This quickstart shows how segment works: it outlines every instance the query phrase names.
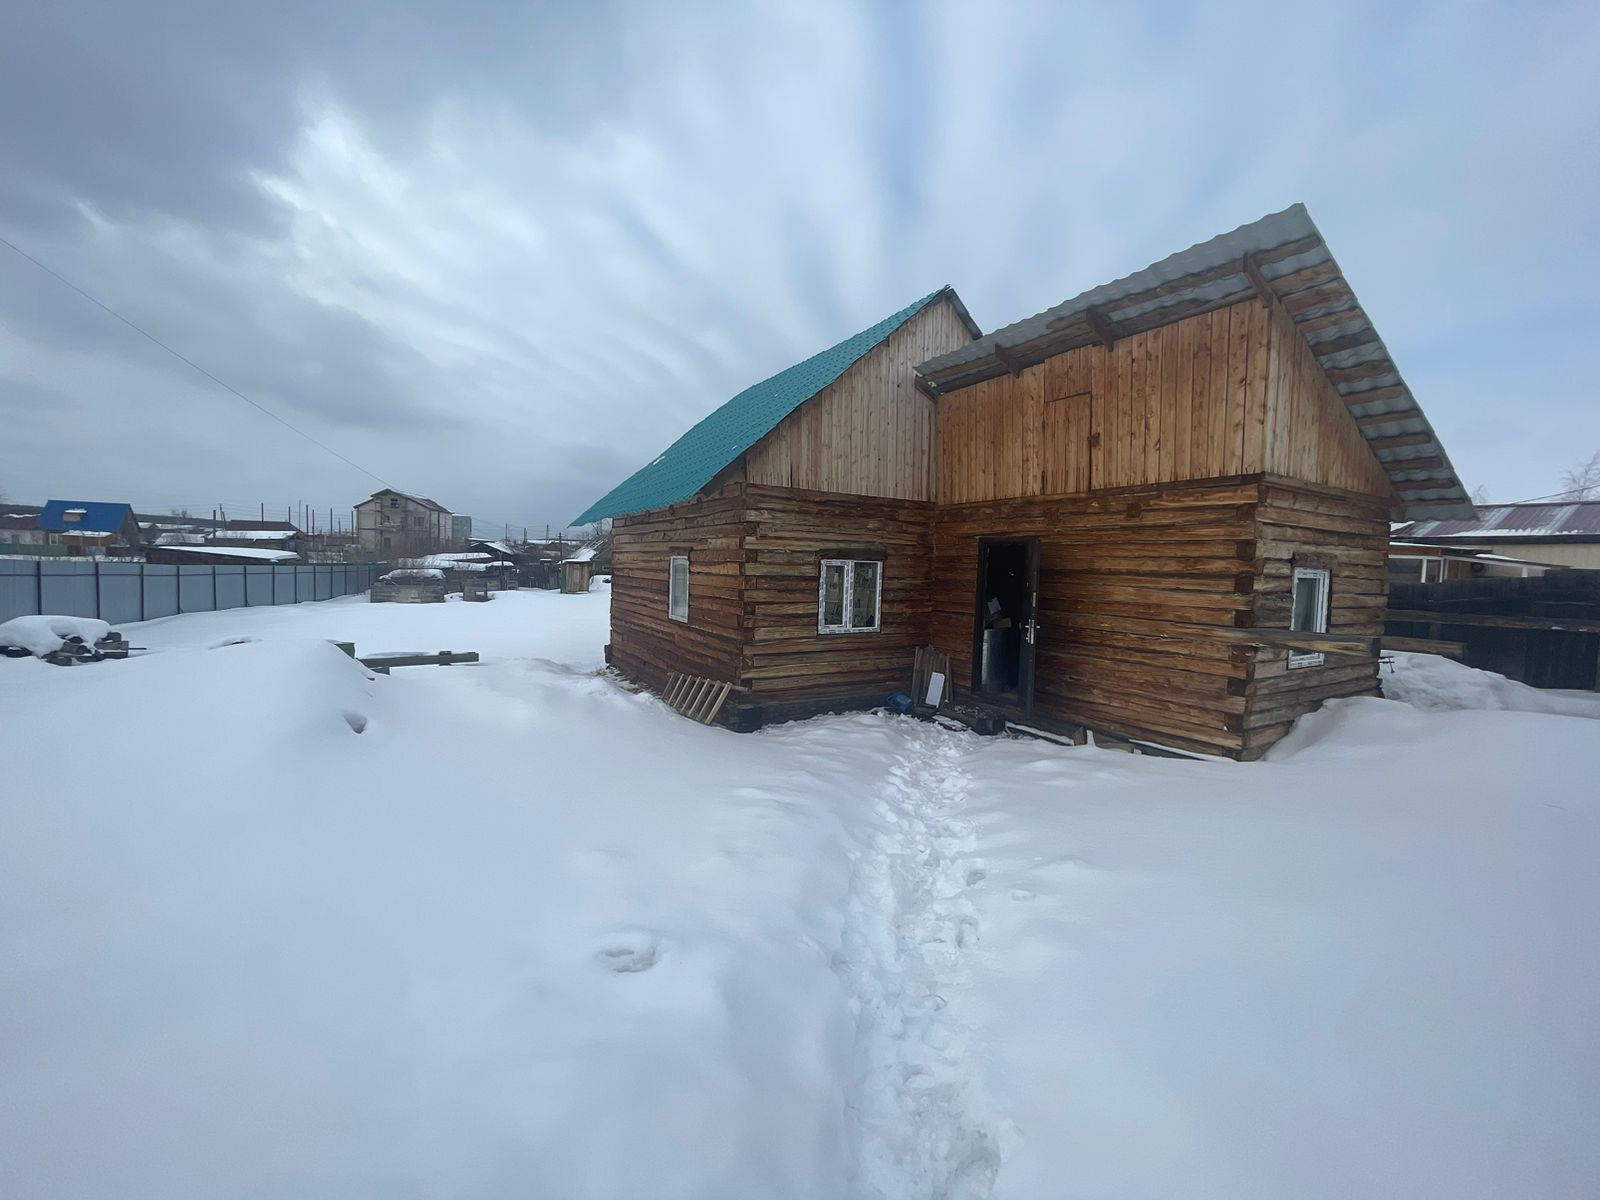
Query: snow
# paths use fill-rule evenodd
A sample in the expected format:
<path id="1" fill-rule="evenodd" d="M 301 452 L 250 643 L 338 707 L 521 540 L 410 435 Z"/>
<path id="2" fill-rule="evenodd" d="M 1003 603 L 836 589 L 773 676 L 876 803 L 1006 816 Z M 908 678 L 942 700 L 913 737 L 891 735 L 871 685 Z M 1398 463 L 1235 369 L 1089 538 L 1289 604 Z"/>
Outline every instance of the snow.
<path id="1" fill-rule="evenodd" d="M 98 619 L 56 615 L 23 615 L 0 623 L 0 646 L 14 646 L 26 649 L 37 655 L 43 655 L 60 649 L 64 638 L 77 636 L 90 645 L 110 631 L 110 624 Z"/>
<path id="2" fill-rule="evenodd" d="M 299 555 L 290 551 L 227 546 L 164 545 L 163 550 L 213 556 L 225 556 L 258 560 L 265 562 L 285 562 L 298 561 Z"/>
<path id="3" fill-rule="evenodd" d="M 592 561 L 598 553 L 598 547 L 586 546 L 580 548 L 568 557 L 562 560 L 565 563 L 578 563 Z"/>
<path id="4" fill-rule="evenodd" d="M 1439 711 L 1472 709 L 1516 711 L 1600 717 L 1600 693 L 1537 689 L 1492 672 L 1471 668 L 1447 658 L 1428 654 L 1395 653 L 1396 667 L 1382 679 L 1386 695 L 1420 709 Z"/>
<path id="5" fill-rule="evenodd" d="M 185 615 L 124 629 L 149 655 L 74 671 L 0 659 L 0 1045 L 7 1197 L 477 1196 L 688 1197 L 1575 1197 L 1600 1174 L 1595 860 L 1600 844 L 1593 719 L 1506 709 L 1517 688 L 1437 660 L 1398 655 L 1391 696 L 1330 703 L 1260 764 L 1179 761 L 961 733 L 882 713 L 835 716 L 740 736 L 687 722 L 602 671 L 608 596 L 508 591 L 494 604 L 370 605 L 363 599 Z M 352 639 L 362 655 L 416 646 L 480 651 L 483 665 L 366 671 L 327 642 Z M 96 730 L 68 759 L 35 753 L 67 725 Z"/>
<path id="6" fill-rule="evenodd" d="M 213 535 L 215 540 L 285 541 L 300 536 L 299 531 L 283 530 L 221 530 Z"/>

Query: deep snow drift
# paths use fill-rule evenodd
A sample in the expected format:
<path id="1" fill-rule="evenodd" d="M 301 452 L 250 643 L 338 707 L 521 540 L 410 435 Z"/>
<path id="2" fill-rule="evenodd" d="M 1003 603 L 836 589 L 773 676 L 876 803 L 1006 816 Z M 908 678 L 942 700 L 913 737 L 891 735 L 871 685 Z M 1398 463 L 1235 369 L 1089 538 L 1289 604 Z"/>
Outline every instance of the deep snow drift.
<path id="1" fill-rule="evenodd" d="M 950 733 L 913 721 L 863 713 L 736 735 L 691 724 L 600 674 L 606 595 L 504 594 L 488 605 L 370 605 L 358 599 L 177 617 L 124 630 L 151 655 L 86 667 L 0 659 L 0 1190 L 8 1197 L 1062 1197 L 1572 1196 L 1600 1177 L 1600 1036 L 1596 1033 L 1600 699 L 1535 692 L 1454 665 L 1403 656 L 1387 687 L 1410 701 L 1347 700 L 1308 720 L 1262 765 L 1180 762 Z M 376 650 L 479 649 L 484 665 L 369 674 L 326 643 L 331 637 Z M 1586 716 L 1504 711 L 1541 704 Z"/>

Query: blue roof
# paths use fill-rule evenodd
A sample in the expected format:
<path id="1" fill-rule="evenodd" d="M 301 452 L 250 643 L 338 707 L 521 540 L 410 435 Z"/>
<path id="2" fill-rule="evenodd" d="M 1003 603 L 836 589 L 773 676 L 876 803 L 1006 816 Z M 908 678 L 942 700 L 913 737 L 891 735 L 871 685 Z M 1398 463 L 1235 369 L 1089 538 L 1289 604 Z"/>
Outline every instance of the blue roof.
<path id="1" fill-rule="evenodd" d="M 693 497 L 712 479 L 804 403 L 836 381 L 844 372 L 932 302 L 954 292 L 946 286 L 930 294 L 863 331 L 744 390 L 700 421 L 661 454 L 588 508 L 572 525 L 584 525 L 610 517 L 653 510 Z M 965 310 L 956 299 L 957 307 L 965 319 Z"/>
<path id="2" fill-rule="evenodd" d="M 40 512 L 37 524 L 39 530 L 57 532 L 78 529 L 117 533 L 131 516 L 130 504 L 120 503 L 49 500 Z M 79 520 L 68 522 L 63 514 L 70 509 L 81 509 L 85 511 Z"/>

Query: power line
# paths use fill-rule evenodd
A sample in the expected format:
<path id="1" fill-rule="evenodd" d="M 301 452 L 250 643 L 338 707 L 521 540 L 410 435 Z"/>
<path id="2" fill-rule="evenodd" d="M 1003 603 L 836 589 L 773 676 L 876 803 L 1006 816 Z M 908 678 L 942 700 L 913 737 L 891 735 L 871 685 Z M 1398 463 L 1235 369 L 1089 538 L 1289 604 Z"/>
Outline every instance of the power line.
<path id="1" fill-rule="evenodd" d="M 1547 495 L 1509 502 L 1504 502 L 1510 504 L 1523 504 L 1566 499 L 1572 499 L 1576 502 L 1580 502 L 1588 498 L 1582 494 L 1589 492 L 1593 487 L 1585 485 L 1568 489 L 1564 491 Z M 1486 506 L 1493 507 L 1497 502 L 1493 502 Z"/>
<path id="2" fill-rule="evenodd" d="M 387 487 L 393 486 L 386 480 L 361 466 L 227 383 L 62 275 L 0 234 L 0 242 L 62 284 L 72 290 L 228 392 L 341 461 Z"/>

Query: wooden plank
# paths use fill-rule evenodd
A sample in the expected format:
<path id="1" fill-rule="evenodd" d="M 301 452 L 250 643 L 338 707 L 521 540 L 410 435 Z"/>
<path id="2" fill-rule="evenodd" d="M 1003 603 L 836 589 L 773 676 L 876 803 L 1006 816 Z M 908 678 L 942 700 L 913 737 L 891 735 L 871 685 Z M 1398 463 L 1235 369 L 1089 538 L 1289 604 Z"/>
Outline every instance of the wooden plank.
<path id="1" fill-rule="evenodd" d="M 1600 633 L 1600 622 L 1578 620 L 1556 617 L 1521 617 L 1479 613 L 1454 612 L 1447 609 L 1431 610 L 1410 610 L 1388 609 L 1385 614 L 1385 620 L 1464 626 L 1591 634 Z"/>
<path id="2" fill-rule="evenodd" d="M 1395 651 L 1421 653 L 1430 653 L 1458 659 L 1463 658 L 1465 653 L 1465 643 L 1459 642 L 1385 635 L 1381 640 L 1382 648 L 1387 651 Z"/>
<path id="3" fill-rule="evenodd" d="M 1255 471 L 1265 469 L 1265 431 L 1267 404 L 1267 379 L 1269 355 L 1269 308 L 1251 305 L 1245 307 L 1249 328 L 1241 469 Z"/>

